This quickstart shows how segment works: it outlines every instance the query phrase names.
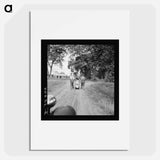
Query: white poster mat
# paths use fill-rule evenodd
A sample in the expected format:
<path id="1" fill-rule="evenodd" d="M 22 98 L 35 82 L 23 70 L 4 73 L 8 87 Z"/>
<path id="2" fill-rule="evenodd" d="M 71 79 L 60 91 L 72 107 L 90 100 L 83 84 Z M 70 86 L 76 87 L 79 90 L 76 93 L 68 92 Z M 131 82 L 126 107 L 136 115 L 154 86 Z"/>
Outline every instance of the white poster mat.
<path id="1" fill-rule="evenodd" d="M 31 11 L 31 107 L 31 134 L 30 149 L 33 150 L 129 150 L 129 12 L 126 10 L 65 10 L 56 10 L 37 10 Z M 119 77 L 119 121 L 48 121 L 41 121 L 41 39 L 119 39 Z"/>

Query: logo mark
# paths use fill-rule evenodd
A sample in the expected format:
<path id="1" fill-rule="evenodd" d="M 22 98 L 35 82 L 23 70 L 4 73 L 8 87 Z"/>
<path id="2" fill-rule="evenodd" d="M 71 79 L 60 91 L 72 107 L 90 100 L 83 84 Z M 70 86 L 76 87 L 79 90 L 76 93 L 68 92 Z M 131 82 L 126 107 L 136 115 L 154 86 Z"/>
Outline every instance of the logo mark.
<path id="1" fill-rule="evenodd" d="M 12 5 L 10 4 L 8 4 L 4 6 L 4 11 L 8 13 L 11 13 L 12 11 Z"/>

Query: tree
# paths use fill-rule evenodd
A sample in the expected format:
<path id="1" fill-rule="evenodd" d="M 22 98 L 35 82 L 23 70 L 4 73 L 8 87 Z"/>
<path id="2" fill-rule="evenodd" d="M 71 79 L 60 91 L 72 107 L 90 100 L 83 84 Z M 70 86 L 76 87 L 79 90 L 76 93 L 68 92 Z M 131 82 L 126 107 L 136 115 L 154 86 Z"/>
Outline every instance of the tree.
<path id="1" fill-rule="evenodd" d="M 48 63 L 47 61 L 48 67 L 48 72 L 49 76 L 51 76 L 53 64 L 60 64 L 58 65 L 62 66 L 62 62 L 66 53 L 66 51 L 65 46 L 61 45 L 54 45 L 50 44 L 49 46 L 48 44 L 48 52 L 47 50 L 48 58 Z"/>
<path id="2" fill-rule="evenodd" d="M 68 68 L 70 68 L 72 72 L 75 71 L 79 71 L 79 70 L 84 74 L 87 79 L 94 79 L 98 78 L 100 79 L 104 79 L 107 81 L 114 81 L 114 56 L 115 52 L 114 45 L 105 43 L 107 44 L 100 45 L 102 44 L 92 45 L 48 45 L 48 65 L 49 71 L 48 69 L 48 74 L 51 75 L 52 71 L 53 64 L 59 64 L 61 67 L 65 54 L 69 53 L 70 55 L 70 60 L 68 63 Z"/>
<path id="3" fill-rule="evenodd" d="M 81 70 L 81 71 L 89 80 L 90 78 L 94 79 L 97 77 L 103 79 L 105 79 L 109 74 L 111 82 L 114 78 L 114 47 L 115 46 L 106 44 L 107 45 L 72 45 L 68 46 L 68 50 L 72 53 L 72 58 L 70 62 L 69 63 L 69 67 L 72 66 L 77 70 Z"/>

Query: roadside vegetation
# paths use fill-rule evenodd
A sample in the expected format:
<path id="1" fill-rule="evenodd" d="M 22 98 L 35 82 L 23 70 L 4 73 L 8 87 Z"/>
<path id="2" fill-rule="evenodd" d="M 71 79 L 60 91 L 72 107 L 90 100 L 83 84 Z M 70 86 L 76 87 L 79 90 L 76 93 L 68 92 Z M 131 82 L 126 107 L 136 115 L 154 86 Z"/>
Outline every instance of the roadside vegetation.
<path id="1" fill-rule="evenodd" d="M 97 82 L 92 84 L 85 88 L 86 92 L 86 93 L 91 100 L 92 101 L 101 109 L 102 113 L 110 115 L 113 115 L 114 113 L 114 84 L 112 83 L 101 82 Z"/>

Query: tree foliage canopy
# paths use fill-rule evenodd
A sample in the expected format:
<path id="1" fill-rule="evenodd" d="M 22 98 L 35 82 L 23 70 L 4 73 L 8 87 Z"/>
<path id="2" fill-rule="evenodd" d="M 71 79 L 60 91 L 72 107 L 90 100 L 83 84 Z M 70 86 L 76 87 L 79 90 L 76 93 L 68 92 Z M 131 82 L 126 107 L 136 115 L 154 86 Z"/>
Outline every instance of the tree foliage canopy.
<path id="1" fill-rule="evenodd" d="M 102 79 L 106 79 L 106 81 L 114 81 L 114 46 L 112 45 L 76 45 L 76 47 L 72 46 L 71 46 L 69 50 L 71 51 L 73 57 L 69 63 L 68 67 L 73 66 L 77 70 L 81 70 L 82 73 L 89 79 L 94 79 L 98 78 Z"/>
<path id="2" fill-rule="evenodd" d="M 94 79 L 98 78 L 100 79 L 104 79 L 107 81 L 114 81 L 114 58 L 115 50 L 114 45 L 108 44 L 103 45 L 99 44 L 95 45 L 48 45 L 48 64 L 51 68 L 54 64 L 60 64 L 61 66 L 65 55 L 68 53 L 70 54 L 70 60 L 68 63 L 68 68 L 73 68 L 78 71 L 79 70 L 84 74 L 87 79 Z"/>
<path id="3" fill-rule="evenodd" d="M 58 65 L 62 66 L 62 62 L 64 59 L 64 57 L 66 53 L 65 47 L 62 45 L 48 45 L 48 49 L 47 53 L 48 61 L 47 63 L 49 68 L 50 68 L 50 71 L 48 71 L 48 74 L 51 75 L 52 71 L 53 64 L 60 64 Z"/>

